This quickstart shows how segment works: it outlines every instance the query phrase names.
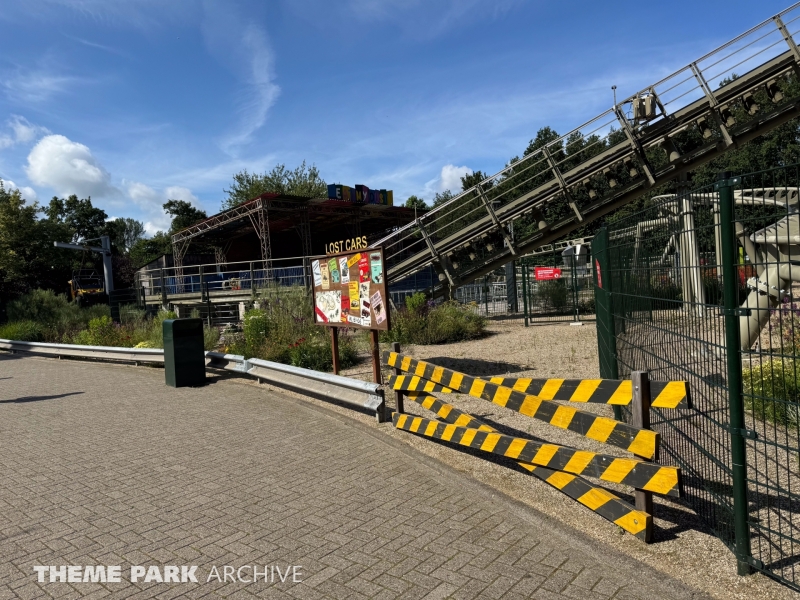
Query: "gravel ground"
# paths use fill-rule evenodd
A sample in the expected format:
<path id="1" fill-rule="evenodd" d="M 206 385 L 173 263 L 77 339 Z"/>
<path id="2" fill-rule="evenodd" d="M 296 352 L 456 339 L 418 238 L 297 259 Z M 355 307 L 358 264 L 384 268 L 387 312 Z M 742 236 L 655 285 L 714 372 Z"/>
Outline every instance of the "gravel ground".
<path id="1" fill-rule="evenodd" d="M 743 598 L 786 599 L 798 597 L 794 592 L 761 574 L 738 578 L 732 553 L 712 534 L 684 503 L 655 496 L 655 542 L 648 545 L 628 534 L 535 477 L 510 468 L 511 462 L 499 457 L 495 460 L 488 459 L 486 454 L 456 447 L 394 429 L 390 424 L 377 425 L 373 415 L 362 414 L 349 408 L 302 396 L 305 401 L 320 404 L 368 424 L 424 453 L 573 528 L 661 571 L 714 598 Z M 528 377 L 599 378 L 595 325 L 590 323 L 579 327 L 564 324 L 523 327 L 518 323 L 493 319 L 489 324 L 489 335 L 481 340 L 436 346 L 411 346 L 403 348 L 404 353 L 474 375 Z M 550 441 L 617 455 L 614 448 L 596 443 L 570 432 L 551 427 L 485 401 L 452 394 L 448 399 L 454 404 L 506 432 L 529 435 Z M 365 362 L 341 374 L 367 379 L 371 377 L 371 364 Z M 631 489 L 608 485 L 618 496 L 633 502 Z M 610 407 L 595 404 L 584 409 L 612 416 Z M 406 411 L 422 414 L 428 412 L 406 399 Z M 244 380 L 249 386 L 257 383 Z"/>

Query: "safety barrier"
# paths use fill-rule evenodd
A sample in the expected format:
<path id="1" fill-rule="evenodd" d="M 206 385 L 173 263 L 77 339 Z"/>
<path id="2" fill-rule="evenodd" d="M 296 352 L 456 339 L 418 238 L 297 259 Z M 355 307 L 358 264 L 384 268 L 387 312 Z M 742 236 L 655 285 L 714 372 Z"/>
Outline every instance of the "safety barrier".
<path id="1" fill-rule="evenodd" d="M 631 405 L 646 412 L 656 403 L 663 408 L 687 407 L 691 402 L 688 387 L 684 381 L 650 382 L 644 374 L 635 382 L 596 379 L 584 380 L 477 378 L 403 355 L 397 349 L 383 354 L 383 361 L 396 372 L 389 379 L 389 387 L 398 394 L 398 411 L 391 416 L 395 428 L 516 460 L 518 466 L 630 533 L 646 541 L 652 540 L 652 493 L 673 497 L 683 497 L 683 488 L 680 468 L 650 463 L 657 455 L 659 436 L 648 429 L 648 419 L 644 415 L 638 427 L 588 413 L 554 402 L 595 402 L 616 405 Z M 618 457 L 500 433 L 477 418 L 429 394 L 434 392 L 446 394 L 460 393 L 489 401 L 563 429 L 574 431 L 588 438 L 626 449 L 634 454 L 633 458 Z M 610 492 L 587 481 L 583 475 L 605 482 L 628 485 L 635 489 L 636 506 L 632 506 Z M 435 413 L 439 420 L 403 414 L 402 395 Z"/>
<path id="2" fill-rule="evenodd" d="M 384 361 L 390 366 L 395 367 L 457 392 L 484 399 L 519 413 L 580 434 L 591 439 L 619 447 L 646 458 L 656 458 L 660 437 L 655 431 L 643 430 L 615 420 L 561 405 L 556 402 L 520 392 L 504 386 L 499 385 L 392 352 L 388 352 L 384 354 Z M 398 375 L 390 378 L 390 384 L 393 388 L 399 377 L 406 377 Z"/>
<path id="3" fill-rule="evenodd" d="M 646 512 L 641 511 L 603 488 L 594 486 L 588 481 L 580 476 L 528 463 L 517 461 L 518 466 L 548 484 L 635 536 L 646 541 L 648 533 L 652 528 L 652 516 Z M 459 426 L 476 428 L 482 431 L 496 432 L 496 430 L 475 417 L 439 400 L 435 397 L 411 392 L 408 397 L 426 409 L 430 410 L 447 423 Z"/>
<path id="4" fill-rule="evenodd" d="M 247 375 L 280 387 L 309 395 L 328 398 L 349 404 L 360 409 L 373 410 L 379 423 L 386 420 L 383 388 L 378 384 L 258 359 L 246 359 L 242 356 L 208 351 L 205 355 L 207 367 L 221 369 Z M 106 347 L 48 343 L 28 342 L 0 339 L 0 350 L 47 356 L 64 357 L 145 363 L 164 364 L 164 349 Z"/>

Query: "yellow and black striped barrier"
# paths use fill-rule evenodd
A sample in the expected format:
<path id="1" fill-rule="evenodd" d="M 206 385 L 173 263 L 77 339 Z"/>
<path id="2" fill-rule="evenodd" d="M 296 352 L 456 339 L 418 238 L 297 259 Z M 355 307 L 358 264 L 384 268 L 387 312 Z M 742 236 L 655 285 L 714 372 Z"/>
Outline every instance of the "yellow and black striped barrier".
<path id="1" fill-rule="evenodd" d="M 640 429 L 621 422 L 563 405 L 486 381 L 393 352 L 384 352 L 383 359 L 388 365 L 445 387 L 456 392 L 487 400 L 520 413 L 543 421 L 560 428 L 576 432 L 591 439 L 619 447 L 645 458 L 655 458 L 660 440 L 659 434 L 653 431 Z"/>
<path id="2" fill-rule="evenodd" d="M 590 482 L 575 474 L 566 473 L 527 463 L 516 461 L 519 466 L 546 483 L 552 486 L 604 518 L 612 522 L 631 534 L 644 540 L 648 529 L 652 526 L 652 516 L 634 507 L 603 488 L 593 486 Z M 443 420 L 452 425 L 475 428 L 481 431 L 495 432 L 496 430 L 474 417 L 432 396 L 412 391 L 408 397 L 423 407 L 435 413 Z"/>
<path id="3" fill-rule="evenodd" d="M 632 402 L 633 394 L 632 382 L 628 380 L 586 379 L 579 380 L 490 377 L 485 379 L 495 384 L 511 388 L 516 391 L 537 396 L 546 400 L 558 400 L 583 403 L 599 403 L 613 405 L 628 405 Z M 692 408 L 687 381 L 650 381 L 651 408 Z"/>
<path id="4" fill-rule="evenodd" d="M 598 453 L 578 450 L 562 446 L 520 438 L 468 427 L 464 427 L 410 415 L 393 413 L 393 424 L 397 428 L 433 438 L 488 452 L 538 466 L 573 474 L 593 477 L 610 482 L 623 484 L 647 491 L 664 495 L 678 497 L 683 496 L 679 468 L 658 465 L 633 459 L 615 457 Z"/>

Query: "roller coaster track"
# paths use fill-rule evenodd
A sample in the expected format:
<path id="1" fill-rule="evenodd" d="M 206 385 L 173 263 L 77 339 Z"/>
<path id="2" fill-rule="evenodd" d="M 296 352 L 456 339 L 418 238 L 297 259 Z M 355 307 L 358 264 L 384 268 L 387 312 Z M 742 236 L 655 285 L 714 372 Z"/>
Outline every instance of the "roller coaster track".
<path id="1" fill-rule="evenodd" d="M 795 40 L 800 27 L 800 2 L 654 84 L 631 96 L 561 138 L 555 139 L 497 173 L 380 240 L 371 240 L 372 245 L 383 246 L 389 281 L 398 281 L 432 264 L 440 280 L 430 291 L 433 296 L 447 295 L 449 290 L 487 274 L 518 256 L 567 236 L 578 227 L 599 218 L 671 180 L 759 136 L 800 115 L 800 51 Z"/>

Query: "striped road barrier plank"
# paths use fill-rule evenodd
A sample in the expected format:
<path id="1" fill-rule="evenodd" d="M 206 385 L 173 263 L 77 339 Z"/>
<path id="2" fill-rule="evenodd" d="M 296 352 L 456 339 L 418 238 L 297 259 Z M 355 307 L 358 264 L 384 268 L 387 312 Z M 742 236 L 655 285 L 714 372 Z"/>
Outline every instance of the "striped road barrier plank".
<path id="1" fill-rule="evenodd" d="M 546 443 L 451 424 L 412 415 L 393 413 L 393 423 L 396 428 L 506 457 L 559 471 L 598 478 L 604 481 L 623 484 L 664 495 L 678 497 L 683 497 L 680 469 L 670 466 L 663 466 L 634 459 L 622 458 Z"/>
<path id="2" fill-rule="evenodd" d="M 632 402 L 633 390 L 631 380 L 585 379 L 581 380 L 514 378 L 493 377 L 484 379 L 498 385 L 509 387 L 520 392 L 538 396 L 543 399 L 585 403 L 600 403 L 612 405 L 628 405 Z M 691 398 L 687 382 L 683 381 L 650 381 L 650 388 L 653 408 L 692 408 Z"/>
<path id="3" fill-rule="evenodd" d="M 542 481 L 554 487 L 563 493 L 629 533 L 644 540 L 648 528 L 652 522 L 652 515 L 641 511 L 604 489 L 593 485 L 588 481 L 577 475 L 566 473 L 527 463 L 517 461 L 518 465 Z M 447 423 L 454 425 L 475 428 L 481 431 L 496 432 L 496 430 L 475 417 L 456 408 L 434 397 L 423 393 L 411 392 L 407 397 L 434 413 Z"/>
<path id="4" fill-rule="evenodd" d="M 548 423 L 554 426 L 572 431 L 594 440 L 619 447 L 645 458 L 655 458 L 660 440 L 660 436 L 657 432 L 640 429 L 618 421 L 583 411 L 532 395 L 525 394 L 504 386 L 499 385 L 393 352 L 386 351 L 383 355 L 384 362 L 391 366 L 441 385 L 460 393 L 487 400 L 525 415 Z"/>

